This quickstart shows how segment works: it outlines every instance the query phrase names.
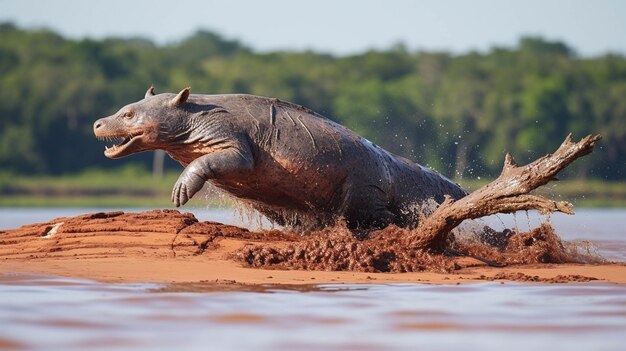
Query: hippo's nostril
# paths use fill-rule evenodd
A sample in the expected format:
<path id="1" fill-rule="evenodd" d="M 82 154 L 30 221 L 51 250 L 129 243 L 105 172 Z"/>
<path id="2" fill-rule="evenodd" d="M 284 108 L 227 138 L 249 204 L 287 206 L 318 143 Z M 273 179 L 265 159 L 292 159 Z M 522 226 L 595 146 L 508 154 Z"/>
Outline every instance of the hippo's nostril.
<path id="1" fill-rule="evenodd" d="M 102 122 L 100 121 L 96 121 L 94 124 L 94 129 L 97 129 L 101 127 L 102 126 Z"/>

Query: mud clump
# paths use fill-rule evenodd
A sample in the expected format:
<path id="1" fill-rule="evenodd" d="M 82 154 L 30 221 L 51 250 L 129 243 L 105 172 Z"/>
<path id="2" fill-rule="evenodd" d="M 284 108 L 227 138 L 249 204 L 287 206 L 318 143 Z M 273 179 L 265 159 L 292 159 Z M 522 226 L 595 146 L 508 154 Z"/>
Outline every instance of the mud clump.
<path id="1" fill-rule="evenodd" d="M 391 226 L 378 231 L 361 240 L 357 239 L 354 234 L 344 227 L 327 228 L 304 237 L 298 241 L 281 247 L 269 243 L 260 245 L 252 244 L 246 246 L 236 252 L 235 256 L 245 264 L 254 267 L 285 269 L 340 271 L 379 272 L 412 272 L 427 271 L 448 272 L 454 270 L 454 262 L 443 255 L 432 254 L 426 251 L 405 250 L 402 240 L 409 230 Z"/>
<path id="2" fill-rule="evenodd" d="M 235 257 L 247 266 L 263 268 L 338 271 L 380 272 L 418 272 L 422 271 L 441 272 L 451 272 L 460 268 L 455 262 L 456 258 L 426 250 L 416 250 L 406 245 L 404 240 L 412 231 L 405 229 L 391 226 L 374 232 L 364 239 L 358 239 L 345 227 L 333 227 L 317 232 L 286 245 L 276 245 L 272 243 L 254 244 L 247 245 L 237 251 Z M 541 226 L 525 233 L 508 233 L 507 243 L 499 248 L 488 246 L 478 241 L 468 242 L 456 242 L 452 239 L 450 244 L 457 256 L 468 256 L 495 265 L 505 265 L 547 263 L 578 263 L 582 261 L 575 255 L 571 254 L 550 225 L 542 224 Z"/>
<path id="3" fill-rule="evenodd" d="M 510 232 L 506 233 L 508 238 L 505 244 L 496 246 L 490 246 L 476 242 L 458 242 L 454 244 L 455 248 L 459 251 L 469 256 L 476 257 L 506 265 L 517 264 L 550 263 L 578 263 L 581 261 L 568 250 L 556 233 L 551 225 L 544 223 L 538 227 L 533 229 L 528 232 L 518 233 Z"/>

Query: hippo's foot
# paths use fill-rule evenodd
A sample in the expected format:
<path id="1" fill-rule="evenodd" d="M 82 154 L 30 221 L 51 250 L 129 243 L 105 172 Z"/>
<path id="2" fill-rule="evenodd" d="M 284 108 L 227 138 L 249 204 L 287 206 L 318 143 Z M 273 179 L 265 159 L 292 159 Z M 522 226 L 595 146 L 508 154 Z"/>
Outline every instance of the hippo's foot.
<path id="1" fill-rule="evenodd" d="M 171 199 L 177 207 L 184 205 L 199 191 L 201 190 L 205 182 L 204 178 L 193 172 L 184 171 L 179 177 L 175 184 L 172 192 Z"/>

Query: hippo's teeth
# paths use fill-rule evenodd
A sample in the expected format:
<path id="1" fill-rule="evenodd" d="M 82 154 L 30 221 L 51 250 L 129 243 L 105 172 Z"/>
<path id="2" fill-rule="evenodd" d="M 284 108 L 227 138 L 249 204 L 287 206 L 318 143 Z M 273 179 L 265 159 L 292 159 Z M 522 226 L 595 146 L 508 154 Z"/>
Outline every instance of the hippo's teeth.
<path id="1" fill-rule="evenodd" d="M 112 153 L 118 152 L 120 148 L 122 149 L 135 138 L 143 134 L 141 133 L 131 133 L 126 136 L 109 136 L 101 137 L 105 140 L 114 144 L 110 146 L 105 145 L 105 152 Z"/>

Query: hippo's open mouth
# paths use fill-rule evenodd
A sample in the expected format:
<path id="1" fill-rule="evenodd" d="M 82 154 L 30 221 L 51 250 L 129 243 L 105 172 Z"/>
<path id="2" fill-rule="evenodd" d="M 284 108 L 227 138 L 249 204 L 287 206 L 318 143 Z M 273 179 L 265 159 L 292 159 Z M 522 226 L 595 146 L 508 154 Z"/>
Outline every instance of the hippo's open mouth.
<path id="1" fill-rule="evenodd" d="M 132 133 L 128 135 L 114 135 L 100 136 L 97 138 L 101 140 L 112 141 L 117 143 L 110 147 L 105 145 L 105 149 L 104 153 L 106 157 L 111 158 L 116 158 L 128 155 L 136 151 L 139 142 L 140 142 L 142 134 L 144 133 L 139 132 L 135 133 Z"/>

